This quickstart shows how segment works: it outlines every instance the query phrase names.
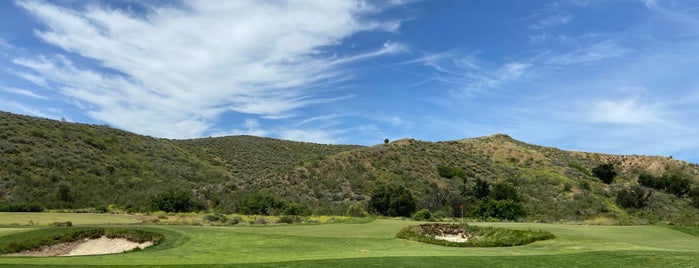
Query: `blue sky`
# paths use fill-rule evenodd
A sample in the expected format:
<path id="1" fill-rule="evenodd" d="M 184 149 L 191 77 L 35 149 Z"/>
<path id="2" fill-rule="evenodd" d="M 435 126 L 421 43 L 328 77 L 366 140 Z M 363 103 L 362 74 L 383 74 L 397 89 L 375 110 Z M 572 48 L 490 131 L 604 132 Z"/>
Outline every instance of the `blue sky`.
<path id="1" fill-rule="evenodd" d="M 154 137 L 183 138 L 246 134 L 312 142 L 373 145 L 388 139 L 412 138 L 430 141 L 451 140 L 504 133 L 526 142 L 565 149 L 622 154 L 664 155 L 699 163 L 699 4 L 695 1 L 664 0 L 458 1 L 207 1 L 42 1 L 0 1 L 0 110 L 74 122 L 103 124 Z"/>

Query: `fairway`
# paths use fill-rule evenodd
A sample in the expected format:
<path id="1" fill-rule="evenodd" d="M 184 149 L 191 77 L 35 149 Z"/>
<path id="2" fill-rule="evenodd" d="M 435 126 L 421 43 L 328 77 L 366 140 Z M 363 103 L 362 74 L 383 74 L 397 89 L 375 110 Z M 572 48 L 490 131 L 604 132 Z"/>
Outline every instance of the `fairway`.
<path id="1" fill-rule="evenodd" d="M 556 234 L 556 239 L 536 242 L 530 245 L 504 248 L 450 248 L 425 244 L 393 238 L 397 231 L 406 226 L 417 222 L 397 220 L 377 220 L 367 224 L 342 224 L 222 227 L 190 226 L 132 226 L 161 232 L 167 237 L 163 243 L 147 250 L 114 255 L 65 257 L 0 257 L 0 266 L 80 266 L 200 266 L 204 267 L 233 265 L 263 267 L 375 267 L 391 265 L 397 267 L 426 267 L 442 265 L 458 266 L 517 267 L 563 266 L 666 267 L 691 267 L 699 264 L 699 237 L 659 226 L 590 226 L 523 223 L 481 223 L 477 224 L 520 229 L 544 229 Z M 0 242 L 9 235 L 33 230 L 32 228 L 0 228 Z M 99 218 L 99 214 L 88 216 Z M 101 223 L 106 219 L 94 220 Z"/>

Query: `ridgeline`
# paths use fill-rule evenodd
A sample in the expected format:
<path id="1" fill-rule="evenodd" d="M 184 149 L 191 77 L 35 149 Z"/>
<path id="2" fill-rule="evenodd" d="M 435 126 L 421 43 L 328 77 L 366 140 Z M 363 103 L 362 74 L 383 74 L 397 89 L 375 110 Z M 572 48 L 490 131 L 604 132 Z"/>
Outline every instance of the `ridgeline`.
<path id="1" fill-rule="evenodd" d="M 614 155 L 567 151 L 523 143 L 503 134 L 446 142 L 428 142 L 406 139 L 369 147 L 346 145 L 326 145 L 247 136 L 237 136 L 183 140 L 172 140 L 147 137 L 104 126 L 70 123 L 0 112 L 0 205 L 35 204 L 45 208 L 57 209 L 94 208 L 111 206 L 133 211 L 149 210 L 149 200 L 163 192 L 181 191 L 190 195 L 199 208 L 228 212 L 245 212 L 250 201 L 263 199 L 295 205 L 308 213 L 325 214 L 344 214 L 350 206 L 359 204 L 366 209 L 373 192 L 383 185 L 399 185 L 409 190 L 416 202 L 416 209 L 426 209 L 436 217 L 458 216 L 462 205 L 470 216 L 486 219 L 498 218 L 497 211 L 507 202 L 520 204 L 525 212 L 512 219 L 547 222 L 558 221 L 609 224 L 651 223 L 664 222 L 696 225 L 699 221 L 699 166 L 667 157 Z M 611 181 L 602 182 L 598 170 L 606 164 L 614 171 Z M 497 193 L 508 193 L 505 199 Z M 269 210 L 265 213 L 284 213 Z"/>

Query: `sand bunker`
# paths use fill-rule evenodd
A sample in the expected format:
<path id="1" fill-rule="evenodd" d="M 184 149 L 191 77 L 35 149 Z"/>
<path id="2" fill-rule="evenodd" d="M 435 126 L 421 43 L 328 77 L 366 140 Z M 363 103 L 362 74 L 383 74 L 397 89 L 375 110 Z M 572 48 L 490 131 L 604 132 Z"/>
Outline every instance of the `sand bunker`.
<path id="1" fill-rule="evenodd" d="M 132 242 L 122 238 L 107 238 L 105 235 L 97 239 L 88 239 L 67 243 L 63 243 L 55 245 L 44 247 L 40 249 L 8 254 L 5 256 L 71 256 L 92 255 L 109 254 L 120 253 L 133 250 L 137 248 L 143 249 L 154 244 L 151 242 L 140 243 Z"/>
<path id="2" fill-rule="evenodd" d="M 455 235 L 447 234 L 446 234 L 434 236 L 435 239 L 439 240 L 443 240 L 460 243 L 463 243 L 468 241 L 468 237 L 463 233 L 459 233 Z"/>

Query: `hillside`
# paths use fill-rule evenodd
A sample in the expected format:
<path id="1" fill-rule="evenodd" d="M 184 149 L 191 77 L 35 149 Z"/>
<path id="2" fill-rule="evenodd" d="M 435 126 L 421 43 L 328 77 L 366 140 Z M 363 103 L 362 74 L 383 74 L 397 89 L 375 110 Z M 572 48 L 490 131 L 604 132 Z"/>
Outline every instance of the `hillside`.
<path id="1" fill-rule="evenodd" d="M 605 221 L 621 223 L 670 221 L 675 222 L 698 223 L 699 210 L 690 206 L 688 197 L 681 198 L 659 190 L 652 191 L 649 205 L 641 209 L 625 209 L 615 203 L 615 193 L 638 184 L 637 179 L 640 174 L 649 173 L 654 175 L 675 174 L 689 179 L 695 188 L 699 183 L 699 166 L 670 158 L 653 156 L 625 156 L 563 151 L 558 149 L 527 144 L 513 139 L 505 135 L 499 134 L 486 137 L 435 143 L 406 139 L 387 144 L 347 151 L 318 160 L 299 165 L 290 170 L 238 183 L 231 193 L 244 189 L 269 192 L 296 202 L 307 203 L 324 213 L 340 213 L 354 202 L 366 202 L 375 186 L 382 183 L 406 185 L 419 201 L 418 207 L 426 208 L 443 215 L 457 215 L 459 205 L 473 206 L 476 201 L 469 192 L 475 188 L 475 181 L 479 179 L 491 184 L 504 183 L 515 186 L 528 213 L 527 221 Z M 590 173 L 593 168 L 603 163 L 612 163 L 619 172 L 614 183 L 606 185 Z M 464 171 L 463 178 L 445 178 L 439 174 L 440 167 L 458 168 Z"/>
<path id="2" fill-rule="evenodd" d="M 139 135 L 104 126 L 70 123 L 0 112 L 0 203 L 37 203 L 50 208 L 78 208 L 104 206 L 115 204 L 125 208 L 142 209 L 151 195 L 170 190 L 183 190 L 190 191 L 207 185 L 233 181 L 238 178 L 267 172 L 289 166 L 300 161 L 356 147 L 352 146 L 332 146 L 243 136 L 189 140 L 178 140 L 158 139 Z"/>
<path id="3" fill-rule="evenodd" d="M 325 145 L 246 136 L 175 140 L 159 139 L 137 135 L 105 126 L 75 124 L 0 112 L 0 204 L 37 203 L 48 208 L 81 208 L 114 205 L 135 210 L 145 210 L 150 197 L 166 191 L 178 189 L 185 190 L 204 208 L 230 212 L 241 212 L 248 201 L 261 199 L 299 205 L 314 213 L 343 214 L 351 204 L 358 203 L 365 207 L 375 188 L 381 185 L 405 185 L 416 199 L 418 209 L 425 208 L 440 216 L 458 216 L 458 207 L 463 204 L 467 211 L 478 208 L 482 199 L 474 192 L 483 181 L 492 189 L 499 185 L 509 185 L 516 189 L 515 199 L 524 206 L 527 221 L 559 221 L 625 223 L 671 222 L 689 224 L 699 224 L 699 210 L 691 205 L 692 201 L 685 192 L 674 194 L 663 188 L 636 188 L 641 174 L 687 181 L 682 188 L 699 187 L 699 166 L 670 158 L 654 156 L 627 156 L 567 151 L 524 143 L 502 134 L 447 142 L 429 142 L 407 139 L 369 147 L 342 145 Z M 640 207 L 620 206 L 619 194 L 642 189 L 644 202 Z M 606 184 L 594 176 L 592 170 L 603 164 L 611 164 L 618 174 L 612 183 Z"/>

